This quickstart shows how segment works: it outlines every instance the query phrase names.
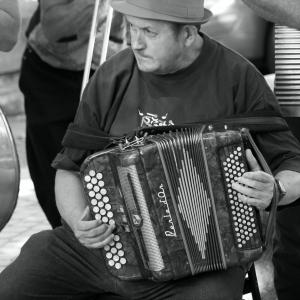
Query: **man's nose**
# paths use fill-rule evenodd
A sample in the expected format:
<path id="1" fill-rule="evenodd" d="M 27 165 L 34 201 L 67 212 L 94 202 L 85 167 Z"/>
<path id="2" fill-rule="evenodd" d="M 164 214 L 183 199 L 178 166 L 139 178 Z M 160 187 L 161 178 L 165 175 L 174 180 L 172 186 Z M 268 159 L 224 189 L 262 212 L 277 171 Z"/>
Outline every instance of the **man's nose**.
<path id="1" fill-rule="evenodd" d="M 135 33 L 131 35 L 131 45 L 134 50 L 141 50 L 145 48 L 145 43 L 144 38 L 143 38 L 141 33 Z"/>

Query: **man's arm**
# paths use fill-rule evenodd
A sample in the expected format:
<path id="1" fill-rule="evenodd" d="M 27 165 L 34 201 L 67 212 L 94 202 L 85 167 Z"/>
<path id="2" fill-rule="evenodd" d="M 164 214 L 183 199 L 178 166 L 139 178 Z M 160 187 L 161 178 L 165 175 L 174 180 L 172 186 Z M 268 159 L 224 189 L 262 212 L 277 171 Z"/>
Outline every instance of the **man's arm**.
<path id="1" fill-rule="evenodd" d="M 59 211 L 62 217 L 73 230 L 74 234 L 81 244 L 89 248 L 101 248 L 112 241 L 114 236 L 113 231 L 115 227 L 112 225 L 107 225 L 98 220 L 91 220 L 89 209 L 86 202 L 81 182 L 77 173 L 63 170 L 58 170 L 56 174 L 55 185 L 55 189 L 56 203 Z"/>
<path id="2" fill-rule="evenodd" d="M 260 16 L 270 21 L 278 24 L 300 29 L 300 0 L 241 0 L 256 12 Z"/>
<path id="3" fill-rule="evenodd" d="M 300 198 L 300 173 L 292 171 L 286 170 L 287 171 L 282 171 L 278 173 L 275 177 L 281 181 L 285 188 L 287 193 L 286 194 L 280 201 L 278 204 L 280 206 L 289 204 Z"/>
<path id="4" fill-rule="evenodd" d="M 95 2 L 95 0 L 50 0 L 52 1 L 45 0 L 41 0 L 41 23 L 45 34 L 48 39 L 52 42 L 56 42 L 63 38 L 75 36 L 79 34 L 89 34 L 90 28 Z"/>
<path id="5" fill-rule="evenodd" d="M 18 0 L 0 0 L 0 51 L 9 51 L 13 48 L 17 41 L 20 27 L 20 16 Z"/>

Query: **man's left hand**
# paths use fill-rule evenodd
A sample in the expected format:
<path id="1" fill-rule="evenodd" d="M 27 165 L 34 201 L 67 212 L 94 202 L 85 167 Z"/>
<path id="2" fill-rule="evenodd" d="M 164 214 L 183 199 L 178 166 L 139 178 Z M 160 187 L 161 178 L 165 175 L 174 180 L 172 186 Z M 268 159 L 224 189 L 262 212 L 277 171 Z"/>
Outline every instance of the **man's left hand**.
<path id="1" fill-rule="evenodd" d="M 252 153 L 248 148 L 246 151 L 246 156 L 248 163 L 250 171 L 249 172 L 245 172 L 242 176 L 238 178 L 236 182 L 232 184 L 232 188 L 236 190 L 238 193 L 239 200 L 254 206 L 260 209 L 264 209 L 269 206 L 273 197 L 274 191 L 274 185 L 275 181 L 273 176 L 261 170 L 260 166 L 255 158 Z"/>

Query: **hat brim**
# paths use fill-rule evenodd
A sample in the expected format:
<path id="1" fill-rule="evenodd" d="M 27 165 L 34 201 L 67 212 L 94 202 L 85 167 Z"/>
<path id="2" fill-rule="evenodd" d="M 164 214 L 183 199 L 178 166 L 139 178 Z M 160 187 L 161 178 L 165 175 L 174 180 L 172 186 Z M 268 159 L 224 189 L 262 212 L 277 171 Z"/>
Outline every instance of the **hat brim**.
<path id="1" fill-rule="evenodd" d="M 148 19 L 160 20 L 178 23 L 189 24 L 201 24 L 205 23 L 209 20 L 212 15 L 211 11 L 205 8 L 204 9 L 204 16 L 201 18 L 184 18 L 163 14 L 162 14 L 149 10 L 144 9 L 140 7 L 135 6 L 125 2 L 124 0 L 115 0 L 111 2 L 111 6 L 117 11 L 125 15 L 127 15 L 141 18 Z"/>

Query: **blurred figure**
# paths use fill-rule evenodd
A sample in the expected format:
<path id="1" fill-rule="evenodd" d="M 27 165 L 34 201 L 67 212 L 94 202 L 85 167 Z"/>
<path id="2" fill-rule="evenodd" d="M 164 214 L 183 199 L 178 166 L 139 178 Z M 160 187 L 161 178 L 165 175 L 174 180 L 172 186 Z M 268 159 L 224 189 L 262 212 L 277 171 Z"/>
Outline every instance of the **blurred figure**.
<path id="1" fill-rule="evenodd" d="M 270 21 L 278 24 L 300 29 L 300 4 L 299 0 L 241 0 L 251 8 L 259 15 L 264 18 Z"/>
<path id="2" fill-rule="evenodd" d="M 68 125 L 73 119 L 79 102 L 84 68 L 93 13 L 96 0 L 53 0 L 49 1 L 40 0 L 39 5 L 31 20 L 26 34 L 28 39 L 27 47 L 23 56 L 20 78 L 20 88 L 24 95 L 25 101 L 25 111 L 27 119 L 26 136 L 26 146 L 29 171 L 34 184 L 38 200 L 52 227 L 60 226 L 60 216 L 55 204 L 54 189 L 54 179 L 55 171 L 51 168 L 50 164 L 61 147 L 61 141 Z M 98 15 L 98 26 L 95 52 L 93 58 L 92 69 L 96 69 L 99 64 L 108 8 L 107 0 L 101 0 Z M 115 34 L 111 37 L 108 54 L 109 57 L 123 47 L 122 24 L 122 18 L 112 24 Z"/>
<path id="3" fill-rule="evenodd" d="M 299 284 L 300 272 L 300 199 L 298 199 L 291 204 L 282 208 L 277 214 L 277 225 L 274 246 L 273 260 L 274 266 L 274 283 L 279 300 L 289 300 L 300 299 L 300 288 Z M 243 2 L 253 9 L 259 15 L 277 24 L 300 29 L 300 0 L 243 0 Z M 295 136 L 300 140 L 300 122 L 299 107 L 291 107 L 288 111 L 283 102 L 281 103 L 288 123 Z M 297 79 L 297 72 L 292 72 L 293 62 L 287 61 L 286 65 L 290 64 L 290 71 L 287 67 L 285 71 L 294 74 L 291 79 Z M 300 49 L 300 47 L 293 47 L 293 53 L 297 53 L 292 57 L 296 59 L 294 64 L 297 64 L 296 56 Z M 295 85 L 299 85 L 296 81 L 291 80 L 292 84 L 286 83 L 292 87 L 290 91 L 295 89 Z M 276 83 L 279 76 L 275 70 Z M 295 40 L 295 45 L 297 44 Z"/>
<path id="4" fill-rule="evenodd" d="M 18 0 L 0 0 L 0 51 L 10 51 L 15 45 L 17 41 L 20 27 L 20 14 Z"/>

